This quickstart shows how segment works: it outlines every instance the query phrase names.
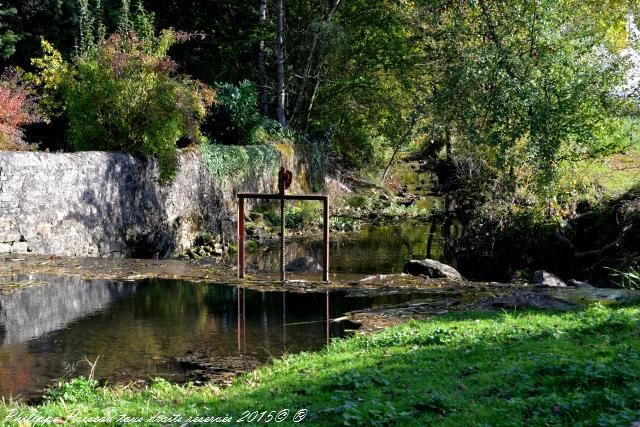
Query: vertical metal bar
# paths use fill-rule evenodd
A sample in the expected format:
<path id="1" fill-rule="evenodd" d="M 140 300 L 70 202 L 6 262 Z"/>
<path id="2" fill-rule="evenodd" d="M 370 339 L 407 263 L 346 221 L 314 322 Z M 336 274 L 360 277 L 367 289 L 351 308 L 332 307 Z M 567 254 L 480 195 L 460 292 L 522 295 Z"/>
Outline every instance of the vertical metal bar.
<path id="1" fill-rule="evenodd" d="M 239 197 L 238 204 L 237 234 L 238 249 L 237 252 L 238 274 L 238 278 L 243 278 L 245 273 L 245 261 L 244 246 L 245 224 L 245 201 L 244 197 Z"/>
<path id="2" fill-rule="evenodd" d="M 281 281 L 285 282 L 285 246 L 284 241 L 285 221 L 284 202 L 284 198 L 280 198 L 280 223 L 281 221 L 280 228 L 280 277 Z"/>
<path id="3" fill-rule="evenodd" d="M 330 340 L 330 317 L 329 302 L 330 304 L 329 296 L 329 292 L 327 289 L 326 294 L 326 309 L 325 314 L 326 330 L 325 329 L 326 336 L 326 341 L 327 345 L 329 344 Z"/>
<path id="4" fill-rule="evenodd" d="M 241 304 L 240 289 L 239 285 L 236 289 L 237 297 L 237 340 L 238 352 L 240 353 L 242 352 L 241 348 Z"/>
<path id="5" fill-rule="evenodd" d="M 283 291 L 282 300 L 283 307 L 282 310 L 283 333 L 283 351 L 287 352 L 286 351 L 286 342 L 287 344 L 286 335 L 286 291 Z"/>
<path id="6" fill-rule="evenodd" d="M 330 257 L 329 248 L 329 204 L 328 197 L 325 197 L 323 201 L 323 215 L 324 219 L 323 230 L 323 281 L 328 283 L 329 279 L 329 255 Z"/>

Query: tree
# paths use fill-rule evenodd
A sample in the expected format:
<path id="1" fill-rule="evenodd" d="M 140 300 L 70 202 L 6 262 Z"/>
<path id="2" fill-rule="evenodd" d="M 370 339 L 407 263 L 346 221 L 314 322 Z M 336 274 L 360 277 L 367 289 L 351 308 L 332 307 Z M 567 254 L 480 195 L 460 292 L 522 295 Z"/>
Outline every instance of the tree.
<path id="1" fill-rule="evenodd" d="M 260 111 L 262 115 L 266 117 L 268 114 L 268 98 L 267 75 L 265 60 L 265 41 L 262 32 L 266 24 L 267 8 L 267 0 L 260 0 L 259 11 L 259 29 L 261 32 L 258 44 L 258 77 L 260 96 Z"/>
<path id="2" fill-rule="evenodd" d="M 384 167 L 391 148 L 420 134 L 424 119 L 422 114 L 415 115 L 424 101 L 424 86 L 429 76 L 429 70 L 422 65 L 420 45 L 416 41 L 416 8 L 412 1 L 384 0 L 351 0 L 343 3 L 330 21 L 322 21 L 318 64 L 314 69 L 314 84 L 318 85 L 310 116 L 310 130 L 328 128 L 332 131 L 334 149 L 345 165 L 352 167 Z M 419 117 L 415 124 L 411 124 L 415 117 Z"/>
<path id="3" fill-rule="evenodd" d="M 284 0 L 277 0 L 277 10 L 276 14 L 277 20 L 276 43 L 277 80 L 277 118 L 282 127 L 287 125 L 285 112 L 286 106 L 285 69 L 285 46 L 284 35 L 285 31 L 284 24 L 284 17 L 285 13 L 284 6 Z"/>
<path id="4" fill-rule="evenodd" d="M 577 7 L 573 1 L 527 0 L 499 3 L 480 0 L 476 2 L 426 2 L 421 8 L 421 21 L 426 27 L 421 35 L 424 48 L 423 58 L 430 74 L 427 102 L 429 108 L 431 141 L 435 144 L 447 145 L 463 156 L 475 156 L 499 178 L 514 185 L 505 186 L 512 192 L 528 186 L 548 202 L 554 190 L 563 163 L 604 156 L 621 149 L 628 140 L 624 132 L 623 121 L 617 113 L 625 102 L 617 90 L 623 85 L 628 64 L 614 43 L 608 43 L 607 31 L 599 22 L 617 22 L 627 8 L 605 11 L 584 6 Z"/>
<path id="5" fill-rule="evenodd" d="M 32 85 L 24 80 L 21 73 L 17 69 L 7 68 L 0 77 L 0 149 L 16 151 L 27 150 L 31 148 L 30 144 L 25 143 L 23 139 L 23 126 L 29 124 L 41 121 L 42 119 L 38 110 L 34 94 Z"/>
<path id="6" fill-rule="evenodd" d="M 19 38 L 8 26 L 6 22 L 18 13 L 15 7 L 8 7 L 0 3 L 0 58 L 5 59 L 5 60 L 15 53 L 15 45 Z"/>

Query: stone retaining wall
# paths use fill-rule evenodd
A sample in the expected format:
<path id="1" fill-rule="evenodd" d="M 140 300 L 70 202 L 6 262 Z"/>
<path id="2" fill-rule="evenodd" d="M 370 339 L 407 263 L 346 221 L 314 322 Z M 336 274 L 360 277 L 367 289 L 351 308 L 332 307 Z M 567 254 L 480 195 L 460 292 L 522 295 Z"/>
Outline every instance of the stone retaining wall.
<path id="1" fill-rule="evenodd" d="M 272 170 L 253 171 L 241 183 L 231 179 L 214 179 L 205 167 L 198 151 L 188 151 L 180 154 L 178 171 L 174 181 L 162 186 L 157 182 L 158 170 L 155 162 L 120 153 L 100 152 L 59 153 L 23 152 L 0 152 L 0 253 L 29 253 L 74 256 L 102 256 L 150 258 L 163 257 L 190 247 L 197 234 L 203 230 L 221 233 L 229 240 L 235 235 L 236 192 L 241 191 L 277 191 L 277 179 Z M 290 168 L 300 171 L 304 168 L 298 158 L 283 155 L 285 164 Z"/>

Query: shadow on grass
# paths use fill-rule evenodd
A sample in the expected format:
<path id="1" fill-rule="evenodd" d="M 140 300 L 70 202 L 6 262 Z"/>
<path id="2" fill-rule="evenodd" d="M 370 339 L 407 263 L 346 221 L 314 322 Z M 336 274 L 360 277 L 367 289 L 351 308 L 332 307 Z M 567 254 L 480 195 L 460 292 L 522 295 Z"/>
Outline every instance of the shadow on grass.
<path id="1" fill-rule="evenodd" d="M 268 377 L 248 378 L 230 402 L 222 405 L 226 411 L 238 413 L 259 405 L 265 410 L 283 407 L 309 409 L 309 422 L 313 425 L 573 425 L 628 425 L 640 417 L 640 366 L 637 319 L 633 316 L 635 304 L 625 311 L 594 308 L 579 312 L 553 313 L 528 312 L 518 313 L 472 313 L 455 315 L 425 323 L 415 322 L 384 332 L 373 337 L 334 344 L 328 351 L 316 356 L 296 356 L 276 363 Z"/>

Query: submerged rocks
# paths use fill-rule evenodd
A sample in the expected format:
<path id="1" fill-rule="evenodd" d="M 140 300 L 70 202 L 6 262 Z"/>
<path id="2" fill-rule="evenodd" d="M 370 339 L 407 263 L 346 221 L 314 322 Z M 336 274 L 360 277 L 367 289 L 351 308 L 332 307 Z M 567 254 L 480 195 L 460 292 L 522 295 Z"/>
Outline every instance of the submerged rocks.
<path id="1" fill-rule="evenodd" d="M 578 288 L 587 289 L 592 289 L 596 287 L 584 281 L 579 281 L 575 279 L 570 279 L 567 284 L 570 286 Z"/>
<path id="2" fill-rule="evenodd" d="M 422 260 L 411 260 L 406 263 L 403 268 L 403 272 L 406 273 L 417 276 L 425 276 L 431 278 L 446 278 L 456 280 L 464 280 L 461 274 L 454 268 L 446 264 L 430 259 L 426 259 Z"/>
<path id="3" fill-rule="evenodd" d="M 526 309 L 530 308 L 537 309 L 555 309 L 563 310 L 572 308 L 574 305 L 568 302 L 552 296 L 540 293 L 530 292 L 518 292 L 511 295 L 495 298 L 489 301 L 490 307 L 494 308 L 517 309 Z"/>
<path id="4" fill-rule="evenodd" d="M 287 272 L 288 271 L 298 273 L 304 273 L 309 274 L 318 273 L 322 272 L 322 267 L 314 258 L 307 256 L 302 256 L 297 258 L 296 258 L 288 263 L 285 268 Z"/>
<path id="5" fill-rule="evenodd" d="M 543 270 L 538 270 L 534 272 L 533 279 L 534 284 L 539 286 L 556 287 L 567 287 L 566 283 L 558 277 L 553 274 Z"/>

